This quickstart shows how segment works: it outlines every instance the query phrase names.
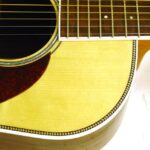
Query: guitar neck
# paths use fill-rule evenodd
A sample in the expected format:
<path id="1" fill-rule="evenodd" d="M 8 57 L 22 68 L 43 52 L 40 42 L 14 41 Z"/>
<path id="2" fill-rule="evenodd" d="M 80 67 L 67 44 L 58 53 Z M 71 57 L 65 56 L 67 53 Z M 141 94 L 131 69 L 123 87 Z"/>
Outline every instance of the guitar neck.
<path id="1" fill-rule="evenodd" d="M 134 38 L 132 39 L 138 38 L 142 39 L 143 38 L 149 39 L 150 37 L 150 1 L 138 0 L 61 0 L 60 5 L 60 15 L 59 13 L 60 31 L 59 36 L 63 39 L 73 38 L 77 39 L 84 38 L 90 39 L 93 38 L 99 38 L 99 39 L 107 37 L 112 38 Z"/>

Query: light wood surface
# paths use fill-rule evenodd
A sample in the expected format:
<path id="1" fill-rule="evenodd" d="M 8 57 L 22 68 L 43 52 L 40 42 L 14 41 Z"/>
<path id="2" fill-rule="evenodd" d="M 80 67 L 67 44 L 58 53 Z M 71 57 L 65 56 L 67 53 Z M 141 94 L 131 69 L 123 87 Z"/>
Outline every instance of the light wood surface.
<path id="1" fill-rule="evenodd" d="M 120 99 L 127 85 L 129 76 L 132 57 L 132 41 L 93 41 L 89 42 L 63 42 L 56 52 L 51 56 L 51 60 L 47 69 L 41 78 L 30 88 L 24 92 L 13 98 L 0 104 L 0 124 L 34 130 L 54 132 L 64 132 L 77 130 L 89 126 L 98 121 L 110 112 Z"/>

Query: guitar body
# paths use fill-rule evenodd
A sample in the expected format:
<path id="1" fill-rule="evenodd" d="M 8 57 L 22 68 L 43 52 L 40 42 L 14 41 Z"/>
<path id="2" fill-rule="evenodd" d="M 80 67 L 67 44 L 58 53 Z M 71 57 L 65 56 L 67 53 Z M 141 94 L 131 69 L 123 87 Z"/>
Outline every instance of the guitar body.
<path id="1" fill-rule="evenodd" d="M 131 87 L 136 67 L 137 46 L 137 41 L 140 37 L 147 38 L 150 23 L 146 14 L 150 10 L 146 7 L 150 6 L 149 2 L 139 3 L 136 1 L 129 3 L 125 1 L 84 1 L 84 2 L 64 0 L 60 1 L 54 0 L 31 0 L 25 1 L 16 0 L 12 5 L 10 0 L 5 0 L 0 7 L 2 16 L 1 18 L 3 26 L 0 26 L 0 38 L 1 36 L 0 50 L 0 83 L 0 149 L 7 149 L 7 144 L 14 148 L 23 149 L 18 143 L 24 144 L 24 149 L 33 149 L 31 145 L 36 146 L 36 150 L 40 147 L 39 143 L 46 145 L 47 149 L 52 148 L 52 150 L 68 150 L 73 149 L 72 144 L 75 150 L 83 150 L 85 145 L 88 149 L 93 149 L 96 143 L 102 143 L 96 147 L 99 149 L 112 135 L 113 131 L 116 127 L 114 122 L 118 122 L 119 115 L 127 100 Z M 143 13 L 142 18 L 140 23 L 140 13 Z M 13 138 L 16 142 L 10 142 Z M 145 22 L 148 24 L 145 29 Z M 144 10 L 139 8 L 144 6 Z M 7 45 L 7 38 L 9 40 Z"/>
<path id="2" fill-rule="evenodd" d="M 29 136 L 33 134 L 42 135 L 51 135 L 47 138 L 61 138 L 61 136 L 72 137 L 76 137 L 81 134 L 86 134 L 92 132 L 97 128 L 100 128 L 115 116 L 119 111 L 126 100 L 130 88 L 134 73 L 136 58 L 135 42 L 131 41 L 93 41 L 89 42 L 62 42 L 56 52 L 52 54 L 47 67 L 43 74 L 31 87 L 9 99 L 3 101 L 0 105 L 0 115 L 1 113 L 0 121 L 1 129 L 7 130 L 8 132 L 15 131 L 22 135 L 25 133 L 30 133 Z M 29 70 L 22 76 L 27 76 L 33 70 Z"/>

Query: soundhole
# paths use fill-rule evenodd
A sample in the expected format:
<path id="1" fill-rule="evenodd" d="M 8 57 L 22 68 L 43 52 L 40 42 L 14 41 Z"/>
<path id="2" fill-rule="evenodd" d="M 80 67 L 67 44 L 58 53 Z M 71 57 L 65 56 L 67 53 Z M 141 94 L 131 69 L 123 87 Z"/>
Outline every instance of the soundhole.
<path id="1" fill-rule="evenodd" d="M 3 59 L 11 59 L 22 58 L 31 55 L 41 49 L 51 38 L 54 32 L 56 24 L 56 14 L 54 8 L 51 3 L 50 0 L 0 0 L 0 4 L 4 5 L 0 5 L 0 58 Z"/>

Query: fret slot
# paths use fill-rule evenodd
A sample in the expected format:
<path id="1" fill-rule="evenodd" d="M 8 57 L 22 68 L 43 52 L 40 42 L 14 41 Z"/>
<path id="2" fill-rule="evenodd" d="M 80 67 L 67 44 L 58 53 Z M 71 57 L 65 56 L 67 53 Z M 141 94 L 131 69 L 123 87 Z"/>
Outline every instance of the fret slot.
<path id="1" fill-rule="evenodd" d="M 138 35 L 140 38 L 140 26 L 139 13 L 139 9 L 138 0 L 136 0 L 136 5 L 137 17 L 138 30 Z"/>
<path id="2" fill-rule="evenodd" d="M 77 20 L 76 22 L 77 14 L 75 13 L 73 14 L 69 14 L 69 34 L 71 37 L 74 36 L 76 37 L 77 35 Z M 75 20 L 72 20 L 73 19 Z"/>
<path id="3" fill-rule="evenodd" d="M 145 8 L 147 7 L 148 9 L 150 5 L 150 1 L 148 0 L 144 1 L 146 0 L 141 1 L 143 0 L 138 0 L 139 6 L 141 6 L 142 9 L 142 7 Z"/>
<path id="4" fill-rule="evenodd" d="M 77 0 L 76 13 L 77 11 L 77 36 L 79 39 L 80 35 L 80 5 L 79 0 Z"/>
<path id="5" fill-rule="evenodd" d="M 97 19 L 98 20 L 93 20 L 91 17 L 91 36 L 95 36 L 98 37 L 99 35 L 99 20 Z"/>
<path id="6" fill-rule="evenodd" d="M 67 37 L 69 37 L 70 29 L 69 31 L 70 21 L 69 23 L 70 16 L 69 18 L 70 10 L 70 6 L 69 8 L 70 4 L 69 6 L 69 0 L 67 0 Z"/>
<path id="7" fill-rule="evenodd" d="M 102 15 L 101 16 L 102 22 L 101 20 L 102 30 L 102 36 L 112 36 L 112 22 L 111 18 L 112 20 L 111 11 L 111 5 L 110 1 L 104 1 L 102 0 L 101 3 L 101 9 Z"/>
<path id="8" fill-rule="evenodd" d="M 87 0 L 87 4 L 88 12 L 87 11 L 88 15 L 88 38 L 90 38 L 91 34 L 91 32 L 90 27 L 91 29 L 90 24 L 90 12 L 91 14 L 90 9 L 90 0 Z"/>
<path id="9" fill-rule="evenodd" d="M 60 36 L 65 37 L 67 36 L 66 32 L 67 34 L 67 13 L 60 13 L 61 23 L 60 21 L 61 27 L 61 29 Z M 67 12 L 67 6 L 65 1 L 61 1 L 64 2 L 62 4 L 63 6 L 61 8 L 61 12 Z"/>
<path id="10" fill-rule="evenodd" d="M 142 1 L 144 2 L 139 1 L 139 7 L 140 5 L 139 10 L 139 14 L 140 24 L 140 28 L 141 36 L 149 36 L 150 34 L 150 1 Z"/>
<path id="11" fill-rule="evenodd" d="M 114 1 L 113 3 L 114 7 L 113 12 L 114 10 L 114 32 L 115 30 L 114 35 L 117 36 L 125 36 L 125 22 L 124 9 L 124 5 L 123 1 Z"/>
<path id="12" fill-rule="evenodd" d="M 77 35 L 77 30 L 78 26 L 77 25 L 77 20 L 76 22 L 77 18 L 77 1 L 75 1 L 69 0 L 69 6 L 70 4 L 69 8 L 69 12 L 70 10 L 69 15 L 69 37 L 76 37 Z"/>
<path id="13" fill-rule="evenodd" d="M 98 14 L 99 10 L 99 1 L 90 1 L 90 35 L 93 36 L 99 36 L 99 12 Z M 92 19 L 95 18 L 94 20 Z"/>
<path id="14" fill-rule="evenodd" d="M 99 9 L 98 13 L 99 11 L 99 36 L 101 39 L 102 35 L 102 26 L 101 22 L 102 18 L 100 17 L 102 17 L 101 12 L 101 0 L 99 0 L 99 5 L 98 3 Z"/>
<path id="15" fill-rule="evenodd" d="M 136 1 L 127 1 L 126 4 L 127 8 L 126 6 L 127 18 L 127 25 L 128 35 L 131 36 L 138 36 L 138 27 L 137 16 Z"/>
<path id="16" fill-rule="evenodd" d="M 115 36 L 126 36 L 125 31 L 126 33 L 125 29 L 125 25 L 124 14 L 115 14 L 114 17 L 115 22 L 114 20 L 114 22 Z"/>
<path id="17" fill-rule="evenodd" d="M 112 37 L 114 37 L 114 31 L 115 33 L 114 28 L 114 7 L 113 3 L 114 5 L 113 0 L 109 0 L 111 1 L 111 17 L 112 21 L 111 19 L 112 31 Z"/>
<path id="18" fill-rule="evenodd" d="M 124 15 L 125 25 L 124 23 L 125 27 L 124 26 L 125 30 L 125 36 L 127 39 L 128 34 L 127 21 L 127 13 L 126 6 L 127 8 L 126 4 L 126 0 L 123 0 L 124 8 Z"/>
<path id="19" fill-rule="evenodd" d="M 79 17 L 80 18 L 79 23 L 80 37 L 87 37 L 88 35 L 88 13 L 81 13 L 80 12 Z M 79 3 L 80 7 L 79 11 L 82 12 L 87 12 L 88 10 L 87 5 L 87 1 L 86 0 L 82 1 L 80 0 Z M 85 27 L 82 27 L 83 26 Z"/>

